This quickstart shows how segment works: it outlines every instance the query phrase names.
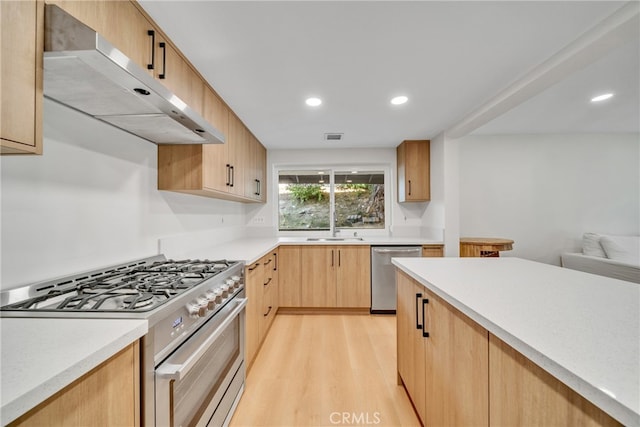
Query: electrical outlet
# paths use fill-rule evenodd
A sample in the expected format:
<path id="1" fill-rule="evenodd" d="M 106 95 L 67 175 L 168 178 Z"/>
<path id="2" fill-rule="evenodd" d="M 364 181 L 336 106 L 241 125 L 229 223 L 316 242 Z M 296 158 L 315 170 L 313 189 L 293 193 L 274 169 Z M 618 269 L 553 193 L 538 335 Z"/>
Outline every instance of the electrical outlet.
<path id="1" fill-rule="evenodd" d="M 253 223 L 256 224 L 263 224 L 265 222 L 265 218 L 260 216 L 253 218 Z"/>

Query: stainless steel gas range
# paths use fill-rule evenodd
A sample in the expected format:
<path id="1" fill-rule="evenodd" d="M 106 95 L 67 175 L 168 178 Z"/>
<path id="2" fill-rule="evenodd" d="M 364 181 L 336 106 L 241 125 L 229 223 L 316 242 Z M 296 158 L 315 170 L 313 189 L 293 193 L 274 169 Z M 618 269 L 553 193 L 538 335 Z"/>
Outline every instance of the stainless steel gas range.
<path id="1" fill-rule="evenodd" d="M 149 333 L 142 338 L 141 359 L 142 422 L 144 426 L 224 425 L 228 423 L 244 388 L 245 373 L 244 356 L 245 299 L 244 282 L 244 263 L 222 260 L 167 260 L 162 254 L 153 257 L 6 291 L 0 293 L 0 317 L 17 317 L 135 318 L 149 321 Z"/>

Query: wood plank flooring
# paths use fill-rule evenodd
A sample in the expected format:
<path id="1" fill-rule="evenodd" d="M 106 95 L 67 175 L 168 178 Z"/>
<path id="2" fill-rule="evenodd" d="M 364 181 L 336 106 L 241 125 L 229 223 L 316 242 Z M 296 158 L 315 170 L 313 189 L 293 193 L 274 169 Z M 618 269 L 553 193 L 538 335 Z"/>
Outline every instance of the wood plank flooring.
<path id="1" fill-rule="evenodd" d="M 396 316 L 352 315 L 282 315 L 278 314 L 247 378 L 244 392 L 231 422 L 232 427 L 275 426 L 332 426 L 339 425 L 416 426 L 420 425 L 403 387 L 397 385 L 396 350 Z"/>

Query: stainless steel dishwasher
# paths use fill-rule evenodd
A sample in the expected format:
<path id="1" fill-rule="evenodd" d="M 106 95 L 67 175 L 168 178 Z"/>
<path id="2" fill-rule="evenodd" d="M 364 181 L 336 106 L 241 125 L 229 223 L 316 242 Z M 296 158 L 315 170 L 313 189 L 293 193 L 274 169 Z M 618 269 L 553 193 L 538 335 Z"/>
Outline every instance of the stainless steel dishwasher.
<path id="1" fill-rule="evenodd" d="M 396 257 L 421 257 L 422 251 L 421 246 L 371 246 L 371 313 L 387 313 L 391 314 L 396 312 L 396 290 L 395 267 L 391 262 L 391 258 Z"/>

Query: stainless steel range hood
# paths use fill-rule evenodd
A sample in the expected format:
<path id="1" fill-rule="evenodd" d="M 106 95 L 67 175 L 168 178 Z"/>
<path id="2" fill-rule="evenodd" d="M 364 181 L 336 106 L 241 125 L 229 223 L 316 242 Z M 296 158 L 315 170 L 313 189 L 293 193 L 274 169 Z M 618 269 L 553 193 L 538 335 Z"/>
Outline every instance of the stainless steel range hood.
<path id="1" fill-rule="evenodd" d="M 224 143 L 224 136 L 216 129 L 146 71 L 129 59 L 99 34 L 57 6 L 45 5 L 44 96 L 157 144 L 191 144 Z"/>

